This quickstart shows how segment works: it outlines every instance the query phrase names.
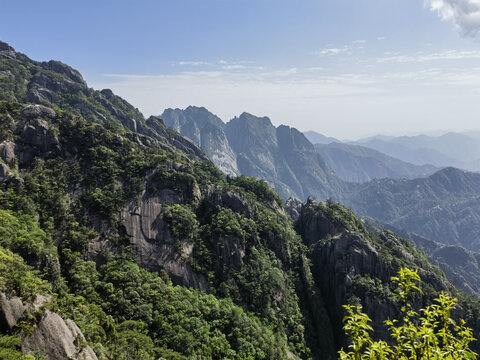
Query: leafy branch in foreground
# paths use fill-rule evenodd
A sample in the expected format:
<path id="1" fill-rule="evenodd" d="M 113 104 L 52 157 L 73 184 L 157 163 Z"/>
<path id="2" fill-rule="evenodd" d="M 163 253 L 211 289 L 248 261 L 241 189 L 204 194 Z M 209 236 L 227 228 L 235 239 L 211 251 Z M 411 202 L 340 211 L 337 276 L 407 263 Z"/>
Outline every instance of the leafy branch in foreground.
<path id="1" fill-rule="evenodd" d="M 442 291 L 435 300 L 436 304 L 428 306 L 417 313 L 413 308 L 411 302 L 413 296 L 421 291 L 417 284 L 420 280 L 418 272 L 402 267 L 397 276 L 390 279 L 399 284 L 394 295 L 401 304 L 402 320 L 388 320 L 384 322 L 389 328 L 391 340 L 389 344 L 383 340 L 373 341 L 369 333 L 374 329 L 368 324 L 371 320 L 366 314 L 362 313 L 360 306 L 344 305 L 348 315 L 344 318 L 344 330 L 350 339 L 349 352 L 339 351 L 340 360 L 386 359 L 399 360 L 476 359 L 478 355 L 469 348 L 470 343 L 475 340 L 471 329 L 465 326 L 465 321 L 461 320 L 457 322 L 451 318 L 451 311 L 457 302 L 457 298 L 452 298 Z"/>

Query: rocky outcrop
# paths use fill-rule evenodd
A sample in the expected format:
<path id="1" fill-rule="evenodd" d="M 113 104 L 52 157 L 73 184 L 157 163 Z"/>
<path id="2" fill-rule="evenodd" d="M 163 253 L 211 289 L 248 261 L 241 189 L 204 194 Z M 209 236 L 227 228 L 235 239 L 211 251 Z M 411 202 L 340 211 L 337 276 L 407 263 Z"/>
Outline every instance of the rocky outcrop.
<path id="1" fill-rule="evenodd" d="M 57 116 L 54 110 L 45 106 L 41 105 L 26 105 L 22 110 L 20 114 L 21 117 L 28 121 L 31 120 L 39 118 L 53 119 Z"/>
<path id="2" fill-rule="evenodd" d="M 16 57 L 16 53 L 14 49 L 6 43 L 1 41 L 0 42 L 0 56 L 4 56 L 3 57 L 15 59 Z"/>
<path id="3" fill-rule="evenodd" d="M 170 144 L 174 147 L 188 154 L 196 155 L 199 159 L 206 160 L 208 159 L 202 149 L 196 145 L 193 141 L 178 134 L 178 133 L 167 128 L 161 119 L 153 116 L 152 116 L 146 120 L 146 127 L 143 127 L 138 131 L 144 134 L 160 140 L 165 141 Z"/>
<path id="4" fill-rule="evenodd" d="M 236 155 L 230 145 L 224 130 L 225 125 L 220 118 L 213 114 L 203 107 L 188 106 L 185 110 L 175 109 L 166 109 L 160 117 L 164 121 L 166 125 L 181 133 L 185 136 L 193 141 L 204 150 L 209 157 L 216 166 L 225 173 L 229 175 L 239 175 Z"/>
<path id="5" fill-rule="evenodd" d="M 7 177 L 10 170 L 8 166 L 5 164 L 1 162 L 0 163 L 0 180 L 1 180 Z"/>
<path id="6" fill-rule="evenodd" d="M 2 143 L 3 146 L 0 151 L 8 160 L 13 161 L 15 153 L 18 155 L 19 165 L 31 162 L 32 159 L 36 157 L 49 158 L 54 157 L 60 151 L 60 146 L 58 138 L 48 121 L 56 117 L 55 111 L 47 107 L 40 105 L 26 105 L 23 109 L 18 120 L 15 125 L 15 134 L 20 137 L 17 145 L 13 145 L 9 141 Z"/>
<path id="7" fill-rule="evenodd" d="M 341 223 L 335 223 L 330 219 L 327 216 L 324 212 L 317 207 L 312 206 L 314 203 L 310 198 L 309 201 L 299 208 L 299 215 L 297 219 L 296 226 L 297 231 L 302 238 L 304 243 L 310 246 L 311 245 L 317 243 L 319 240 L 345 232 L 345 226 Z"/>
<path id="8" fill-rule="evenodd" d="M 65 64 L 59 61 L 51 60 L 45 64 L 45 68 L 52 71 L 59 73 L 60 73 L 66 76 L 71 80 L 77 83 L 83 84 L 84 86 L 88 86 L 87 85 L 81 74 L 76 70 Z"/>
<path id="9" fill-rule="evenodd" d="M 15 143 L 7 140 L 0 143 L 0 159 L 7 165 L 11 167 L 15 165 Z"/>
<path id="10" fill-rule="evenodd" d="M 361 294 L 356 291 L 354 282 L 357 276 L 369 276 L 373 274 L 384 281 L 388 281 L 392 274 L 379 257 L 377 251 L 368 240 L 358 234 L 353 234 L 346 231 L 323 244 L 316 247 L 311 257 L 313 264 L 312 270 L 315 281 L 319 285 L 327 306 L 329 314 L 337 331 L 337 336 L 341 337 L 341 320 L 344 314 L 343 309 L 338 305 L 348 303 L 348 299 L 353 296 L 361 296 L 361 301 L 364 306 L 364 311 L 370 315 L 378 335 L 385 338 L 386 330 L 383 325 L 383 321 L 389 318 L 393 318 L 397 315 L 396 310 L 387 300 L 368 292 Z"/>
<path id="11" fill-rule="evenodd" d="M 64 320 L 56 313 L 46 310 L 40 321 L 36 326 L 32 334 L 25 338 L 22 343 L 22 352 L 25 354 L 32 354 L 36 352 L 46 356 L 48 360 L 61 360 L 65 359 L 80 360 L 97 360 L 97 357 L 91 348 L 85 344 L 85 339 L 82 333 L 76 324 L 70 319 Z"/>
<path id="12" fill-rule="evenodd" d="M 24 315 L 26 311 L 33 314 L 43 310 L 40 320 L 35 324 L 33 332 L 23 338 L 21 348 L 23 354 L 31 354 L 38 353 L 45 356 L 47 360 L 62 360 L 66 359 L 77 360 L 97 360 L 97 356 L 87 344 L 85 339 L 82 333 L 76 324 L 70 319 L 65 320 L 58 314 L 49 310 L 43 309 L 44 302 L 50 301 L 50 298 L 42 295 L 37 295 L 33 302 L 24 304 L 21 298 L 17 297 L 9 297 L 4 293 L 0 293 L 0 332 L 5 332 L 12 329 Z"/>
<path id="13" fill-rule="evenodd" d="M 300 215 L 301 210 L 303 203 L 301 200 L 294 198 L 289 198 L 285 203 L 285 210 L 293 220 L 297 220 Z"/>
<path id="14" fill-rule="evenodd" d="M 130 244 L 135 251 L 136 261 L 140 266 L 152 271 L 158 271 L 165 270 L 174 283 L 203 290 L 208 292 L 208 282 L 204 276 L 196 273 L 187 262 L 188 258 L 192 256 L 193 245 L 189 239 L 175 239 L 172 235 L 164 218 L 162 203 L 173 204 L 183 203 L 182 196 L 170 189 L 166 188 L 153 194 L 143 193 L 139 201 L 132 201 L 124 206 L 121 213 L 121 220 L 130 239 Z M 182 249 L 180 253 L 177 244 L 180 240 Z"/>
<path id="15" fill-rule="evenodd" d="M 363 310 L 372 318 L 372 326 L 375 330 L 375 337 L 387 338 L 387 329 L 383 322 L 389 318 L 399 318 L 399 308 L 393 301 L 389 285 L 391 277 L 395 275 L 401 265 L 416 268 L 422 280 L 437 291 L 448 289 L 446 279 L 439 277 L 433 269 L 427 265 L 426 258 L 415 252 L 413 244 L 399 238 L 390 231 L 371 233 L 366 230 L 362 222 L 347 210 L 332 202 L 320 203 L 309 201 L 302 208 L 296 223 L 296 227 L 304 242 L 311 250 L 309 258 L 312 264 L 312 272 L 314 283 L 318 288 L 331 322 L 337 347 L 345 346 L 342 328 L 342 320 L 344 313 L 341 305 L 357 301 L 363 305 Z M 423 301 L 419 299 L 417 305 L 421 306 Z M 395 265 L 388 259 L 395 259 Z"/>
<path id="16" fill-rule="evenodd" d="M 210 207 L 221 206 L 227 208 L 251 218 L 255 209 L 249 204 L 247 200 L 242 197 L 239 193 L 230 190 L 228 191 L 216 191 L 219 189 L 213 188 L 210 188 L 206 197 L 205 201 Z"/>
<path id="17" fill-rule="evenodd" d="M 14 296 L 10 296 L 4 293 L 0 293 L 0 331 L 11 330 L 14 326 L 23 315 L 27 311 L 31 313 L 37 312 L 41 309 L 45 302 L 49 301 L 51 299 L 49 297 L 42 295 L 37 295 L 33 302 L 28 303 L 24 303 L 20 297 Z"/>
<path id="18" fill-rule="evenodd" d="M 22 301 L 20 297 L 7 297 L 5 293 L 0 293 L 0 331 L 3 332 L 8 330 L 12 328 L 22 316 L 25 310 L 25 306 Z"/>

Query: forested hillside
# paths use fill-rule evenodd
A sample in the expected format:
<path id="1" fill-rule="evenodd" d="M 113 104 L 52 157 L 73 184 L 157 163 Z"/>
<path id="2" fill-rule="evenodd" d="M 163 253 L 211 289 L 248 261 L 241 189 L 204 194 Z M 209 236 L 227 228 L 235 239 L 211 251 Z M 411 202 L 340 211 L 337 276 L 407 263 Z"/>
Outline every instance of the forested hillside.
<path id="1" fill-rule="evenodd" d="M 384 319 L 398 315 L 400 305 L 393 300 L 390 279 L 403 265 L 420 270 L 423 294 L 415 300 L 420 305 L 428 304 L 443 289 L 461 298 L 459 312 L 477 332 L 479 308 L 473 300 L 459 293 L 413 244 L 388 231 L 372 232 L 349 210 L 332 201 L 299 203 L 290 201 L 285 211 L 284 202 L 265 182 L 246 176 L 229 177 L 217 169 L 196 145 L 164 126 L 158 118 L 145 119 L 136 109 L 108 90 L 96 91 L 88 88 L 78 72 L 59 62 L 36 63 L 1 42 L 0 47 L 0 253 L 0 359 L 28 359 L 45 355 L 52 359 L 334 359 L 346 340 L 341 327 L 344 303 L 362 304 L 374 321 L 377 338 L 385 335 Z"/>

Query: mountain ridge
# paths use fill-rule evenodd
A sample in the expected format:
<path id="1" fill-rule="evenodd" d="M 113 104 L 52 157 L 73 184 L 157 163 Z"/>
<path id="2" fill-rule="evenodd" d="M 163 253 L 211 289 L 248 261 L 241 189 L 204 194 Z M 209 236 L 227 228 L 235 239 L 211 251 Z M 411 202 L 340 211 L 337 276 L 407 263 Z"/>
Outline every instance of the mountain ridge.
<path id="1" fill-rule="evenodd" d="M 60 347 L 68 356 L 79 357 L 86 348 L 86 359 L 219 359 L 335 359 L 339 348 L 348 344 L 340 325 L 344 303 L 363 303 L 375 326 L 375 337 L 385 336 L 384 320 L 400 313 L 399 305 L 392 301 L 390 277 L 406 266 L 419 270 L 424 292 L 418 302 L 428 303 L 442 290 L 450 291 L 460 299 L 459 313 L 478 333 L 478 304 L 458 292 L 412 243 L 388 231 L 372 232 L 351 211 L 332 201 L 297 203 L 298 216 L 294 224 L 283 208 L 283 200 L 265 182 L 246 176 L 228 177 L 211 163 L 200 148 L 163 124 L 158 118 L 131 117 L 132 106 L 111 94 L 91 91 L 82 83 L 69 83 L 62 71 L 49 70 L 9 49 L 5 57 L 0 51 L 0 71 L 16 71 L 18 76 L 2 84 L 0 95 L 0 233 L 0 351 L 18 359 L 37 350 L 54 359 L 63 357 L 56 352 Z M 53 315 L 61 325 L 60 315 L 76 336 L 72 343 L 64 344 L 48 330 Z M 273 136 L 270 143 L 284 144 L 304 135 L 286 126 L 274 130 L 264 124 Z M 32 305 L 41 295 L 52 299 L 42 308 L 18 314 L 10 305 L 24 302 Z M 301 165 L 300 147 L 284 156 L 273 159 L 295 172 L 295 161 Z M 33 99 L 41 104 L 28 102 L 28 93 L 35 91 L 45 95 Z M 45 90 L 33 79 L 32 72 L 44 78 Z M 307 140 L 309 159 L 319 157 Z M 263 146 L 257 137 L 252 143 Z"/>

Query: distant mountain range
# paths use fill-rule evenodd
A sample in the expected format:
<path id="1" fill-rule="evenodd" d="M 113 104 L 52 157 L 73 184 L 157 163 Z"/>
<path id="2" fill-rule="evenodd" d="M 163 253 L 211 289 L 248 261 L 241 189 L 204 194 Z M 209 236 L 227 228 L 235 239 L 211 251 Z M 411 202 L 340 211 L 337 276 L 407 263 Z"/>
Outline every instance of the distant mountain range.
<path id="1" fill-rule="evenodd" d="M 415 165 L 392 157 L 373 149 L 363 146 L 346 144 L 337 142 L 326 144 L 315 144 L 315 149 L 327 162 L 331 166 L 338 176 L 347 181 L 362 183 L 373 179 L 390 178 L 396 179 L 424 177 L 432 174 L 440 169 L 432 165 Z"/>
<path id="2" fill-rule="evenodd" d="M 341 202 L 360 214 L 445 244 L 461 245 L 471 250 L 480 251 L 480 174 L 470 173 L 450 167 L 441 170 L 431 165 L 413 165 L 360 145 L 336 143 L 312 145 L 302 133 L 287 126 L 274 127 L 268 117 L 259 118 L 245 112 L 226 124 L 204 108 L 189 107 L 184 110 L 168 109 L 160 116 L 166 124 L 200 144 L 207 133 L 209 146 L 203 149 L 216 165 L 220 158 L 217 154 L 221 152 L 231 154 L 229 167 L 242 174 L 256 177 L 265 180 L 285 199 L 292 196 L 304 200 L 310 196 L 318 200 L 332 199 Z M 401 146 L 416 146 L 420 150 L 419 140 L 424 139 L 429 146 L 438 148 L 441 141 L 445 141 L 453 148 L 454 140 L 461 141 L 465 135 L 448 134 L 438 139 L 427 137 L 416 137 L 412 139 L 389 138 L 371 139 L 361 143 L 370 144 L 376 141 Z M 471 140 L 465 148 L 474 149 L 474 144 Z M 454 153 L 457 157 L 462 152 L 458 150 Z"/>
<path id="3" fill-rule="evenodd" d="M 480 174 L 467 172 L 453 168 L 445 168 L 426 178 L 407 180 L 380 179 L 357 185 L 344 199 L 344 204 L 360 214 L 391 224 L 398 228 L 407 230 L 424 236 L 430 239 L 447 244 L 461 245 L 471 250 L 480 251 Z"/>
<path id="4" fill-rule="evenodd" d="M 313 144 L 329 144 L 333 142 L 339 143 L 341 141 L 335 138 L 331 137 L 324 136 L 324 135 L 314 131 L 307 131 L 303 133 L 308 140 Z"/>
<path id="5" fill-rule="evenodd" d="M 353 144 L 371 148 L 398 159 L 418 165 L 422 165 L 429 164 L 441 167 L 451 166 L 471 171 L 480 171 L 480 137 L 474 133 L 448 133 L 438 137 L 423 135 L 414 136 L 386 137 L 375 137 L 357 141 L 352 143 Z"/>

